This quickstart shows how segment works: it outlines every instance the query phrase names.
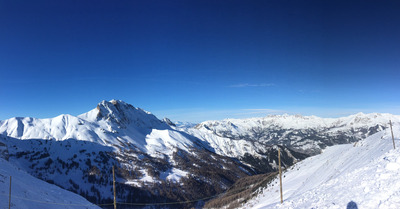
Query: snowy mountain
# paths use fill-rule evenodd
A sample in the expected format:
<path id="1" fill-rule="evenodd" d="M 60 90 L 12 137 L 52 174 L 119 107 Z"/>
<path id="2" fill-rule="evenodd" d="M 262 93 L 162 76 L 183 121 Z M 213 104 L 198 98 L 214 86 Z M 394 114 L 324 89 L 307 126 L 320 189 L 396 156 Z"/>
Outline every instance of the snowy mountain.
<path id="1" fill-rule="evenodd" d="M 209 144 L 218 154 L 238 159 L 253 168 L 258 173 L 264 173 L 276 171 L 277 165 L 277 160 L 276 156 L 278 144 L 283 148 L 283 165 L 287 167 L 311 155 L 318 154 L 324 148 L 337 144 L 343 144 L 355 142 L 387 128 L 389 120 L 396 122 L 400 122 L 400 116 L 376 113 L 368 114 L 359 113 L 348 117 L 336 118 L 322 118 L 314 116 L 286 115 L 272 115 L 261 118 L 239 119 L 228 119 L 220 121 L 207 121 L 199 124 L 192 128 L 182 128 L 178 129 L 196 137 Z"/>
<path id="2" fill-rule="evenodd" d="M 192 128 L 196 126 L 198 124 L 196 123 L 186 122 L 178 121 L 174 121 L 176 122 L 172 122 L 174 123 L 176 127 L 186 129 L 184 128 L 188 129 L 186 128 Z"/>
<path id="3" fill-rule="evenodd" d="M 277 176 L 269 185 L 257 192 L 261 193 L 255 198 L 244 205 L 243 208 L 350 208 L 399 208 L 400 204 L 400 153 L 399 148 L 394 150 L 390 131 L 385 130 L 377 133 L 365 139 L 353 144 L 337 145 L 325 149 L 321 154 L 309 158 L 287 169 L 283 174 L 283 191 L 284 203 L 280 205 L 279 184 L 279 180 Z M 400 124 L 396 123 L 394 127 L 394 135 L 397 148 L 399 147 L 400 128 Z"/>
<path id="4" fill-rule="evenodd" d="M 282 167 L 289 167 L 309 156 L 317 154 L 326 147 L 333 145 L 354 142 L 385 129 L 389 120 L 400 123 L 400 117 L 387 114 L 359 114 L 337 119 L 326 119 L 313 116 L 297 116 L 285 115 L 241 120 L 229 119 L 221 121 L 207 121 L 198 125 L 175 123 L 168 119 L 160 120 L 150 113 L 119 100 L 101 101 L 93 110 L 78 116 L 66 115 L 46 119 L 28 118 L 12 118 L 0 122 L 0 158 L 6 159 L 11 164 L 38 178 L 78 194 L 96 204 L 109 204 L 113 202 L 111 166 L 116 166 L 117 202 L 121 203 L 120 208 L 130 208 L 132 204 L 138 207 L 156 207 L 154 203 L 173 202 L 180 202 L 172 205 L 155 204 L 162 208 L 188 208 L 202 205 L 208 198 L 224 192 L 240 178 L 277 171 L 277 148 L 282 151 Z"/>
<path id="5" fill-rule="evenodd" d="M 317 154 L 326 147 L 338 144 L 352 143 L 369 136 L 388 127 L 389 120 L 396 122 L 400 122 L 400 116 L 388 114 L 373 113 L 369 114 L 358 113 L 347 117 L 337 118 L 321 118 L 314 116 L 286 115 L 272 115 L 262 118 L 238 119 L 228 119 L 220 121 L 208 121 L 201 123 L 194 128 L 197 130 L 189 130 L 190 133 L 210 143 L 214 148 L 218 146 L 214 144 L 222 145 L 218 141 L 229 139 L 242 143 L 257 143 L 255 147 L 268 146 L 279 144 L 299 152 L 312 155 Z M 231 145 L 220 149 L 221 153 L 235 157 L 243 154 L 243 150 L 239 148 L 233 150 Z"/>
<path id="6" fill-rule="evenodd" d="M 116 165 L 117 197 L 117 202 L 133 203 L 144 206 L 149 203 L 172 202 L 183 202 L 215 195 L 224 191 L 238 179 L 242 177 L 254 174 L 254 170 L 234 159 L 216 154 L 214 150 L 208 143 L 186 133 L 173 128 L 150 113 L 121 101 L 113 100 L 100 102 L 96 108 L 84 114 L 78 116 L 64 115 L 47 119 L 25 118 L 13 118 L 0 122 L 0 136 L 6 147 L 1 153 L 13 164 L 38 178 L 57 185 L 63 188 L 81 195 L 96 204 L 107 204 L 112 203 L 112 166 Z M 189 204 L 172 205 L 169 207 L 190 207 L 199 202 L 194 202 Z"/>

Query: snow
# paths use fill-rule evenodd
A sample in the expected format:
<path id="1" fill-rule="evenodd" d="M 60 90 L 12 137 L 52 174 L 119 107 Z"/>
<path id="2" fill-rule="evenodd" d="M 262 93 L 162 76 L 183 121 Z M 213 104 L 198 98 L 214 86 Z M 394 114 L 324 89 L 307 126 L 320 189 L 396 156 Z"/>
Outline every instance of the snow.
<path id="1" fill-rule="evenodd" d="M 170 127 L 150 113 L 121 101 L 113 100 L 100 102 L 96 108 L 79 116 L 63 115 L 47 119 L 25 118 L 13 118 L 0 122 L 0 135 L 8 136 L 16 139 L 13 144 L 23 144 L 16 141 L 25 141 L 29 139 L 45 139 L 51 141 L 63 141 L 57 145 L 68 143 L 74 143 L 80 145 L 87 140 L 92 147 L 88 152 L 105 149 L 119 151 L 116 147 L 138 150 L 153 157 L 172 159 L 173 152 L 180 149 L 190 153 L 191 149 L 202 143 L 206 149 L 210 147 L 218 154 L 231 157 L 239 157 L 249 153 L 257 158 L 262 156 L 257 152 L 261 152 L 269 146 L 261 146 L 255 141 L 234 138 L 250 132 L 253 127 L 284 129 L 283 137 L 294 131 L 298 134 L 309 134 L 303 130 L 314 128 L 322 132 L 329 126 L 328 134 L 361 127 L 372 127 L 382 123 L 386 126 L 390 118 L 396 125 L 396 137 L 400 135 L 398 124 L 400 120 L 400 116 L 379 113 L 367 114 L 360 113 L 351 116 L 340 118 L 321 118 L 314 116 L 286 115 L 268 116 L 263 118 L 241 119 L 229 119 L 221 121 L 208 121 L 191 128 L 188 124 L 180 127 Z M 399 181 L 400 163 L 398 150 L 392 151 L 391 133 L 386 130 L 378 133 L 354 145 L 340 145 L 328 148 L 320 155 L 304 160 L 285 172 L 284 183 L 284 195 L 285 201 L 284 205 L 277 204 L 279 200 L 277 179 L 255 199 L 244 207 L 265 208 L 307 208 L 313 204 L 316 208 L 330 208 L 338 205 L 342 208 L 351 201 L 360 206 L 372 205 L 376 208 L 383 207 L 390 208 L 394 205 L 400 205 L 395 195 L 399 196 Z M 77 197 L 66 194 L 65 199 L 59 200 L 52 192 L 39 198 L 36 194 L 46 193 L 45 188 L 54 188 L 44 182 L 35 184 L 39 180 L 35 179 L 32 183 L 33 187 L 21 187 L 15 191 L 22 194 L 26 194 L 26 198 L 49 201 L 86 202 Z M 16 179 L 16 185 L 18 185 L 18 175 L 27 175 L 12 170 L 9 163 L 1 158 L 0 179 L 0 203 L 7 202 L 4 195 L 7 191 L 7 176 L 12 174 Z M 161 179 L 175 182 L 189 174 L 189 172 L 172 167 L 159 175 Z M 145 170 L 141 170 L 143 176 L 139 179 L 127 180 L 125 184 L 132 184 L 139 187 L 144 183 L 155 183 L 159 180 L 152 177 Z M 65 146 L 54 147 L 50 146 L 49 154 L 64 152 L 63 160 L 70 159 L 73 152 L 65 152 Z M 318 148 L 318 143 L 314 141 L 299 142 L 299 146 L 307 148 Z M 27 208 L 24 202 L 16 200 L 16 208 Z M 297 136 L 291 136 L 291 143 L 301 139 Z M 102 195 L 109 193 L 107 189 L 100 189 Z M 21 179 L 33 179 L 35 178 L 25 176 Z M 66 191 L 58 191 L 57 187 L 52 190 L 61 193 Z M 224 136 L 218 133 L 226 133 L 230 136 Z M 16 152 L 19 146 L 10 151 Z M 38 208 L 47 208 L 39 206 L 32 206 Z M 81 149 L 77 145 L 74 149 Z M 174 162 L 169 162 L 174 166 Z"/>
<path id="2" fill-rule="evenodd" d="M 255 198 L 246 204 L 243 208 L 345 208 L 348 206 L 355 205 L 359 208 L 399 208 L 400 204 L 400 149 L 394 150 L 391 135 L 389 130 L 385 130 L 371 136 L 355 144 L 339 145 L 327 148 L 322 154 L 307 159 L 295 165 L 283 173 L 283 191 L 284 203 L 280 204 L 278 177 Z M 396 142 L 398 145 L 400 133 L 400 128 L 398 124 L 394 128 Z"/>
<path id="3" fill-rule="evenodd" d="M 197 123 L 186 122 L 180 121 L 176 121 L 172 122 L 174 123 L 176 127 L 183 129 L 193 128 L 193 127 L 197 125 Z"/>
<path id="4" fill-rule="evenodd" d="M 134 185 L 137 187 L 141 187 L 143 183 L 144 184 L 148 184 L 162 183 L 156 179 L 148 174 L 147 170 L 143 169 L 140 170 L 140 171 L 143 175 L 144 176 L 139 179 L 132 179 L 125 182 L 125 184 Z"/>
<path id="5" fill-rule="evenodd" d="M 61 115 L 53 118 L 41 119 L 27 117 L 25 118 L 12 118 L 4 121 L 0 121 L 0 134 L 19 139 L 44 139 L 62 141 L 70 139 L 74 139 L 92 142 L 107 146 L 111 146 L 122 143 L 122 145 L 132 144 L 142 151 L 154 156 L 162 157 L 161 153 L 171 153 L 173 149 L 177 147 L 186 151 L 188 147 L 193 147 L 192 139 L 186 137 L 166 124 L 150 113 L 119 100 L 112 100 L 110 101 L 103 101 L 98 104 L 97 108 L 78 116 L 66 115 Z"/>
<path id="6" fill-rule="evenodd" d="M 0 156 L 7 157 L 10 153 L 10 163 L 43 179 L 48 179 L 66 188 L 74 191 L 78 190 L 69 180 L 80 186 L 79 190 L 101 196 L 103 198 L 110 198 L 110 184 L 96 186 L 96 191 L 92 191 L 87 180 L 83 178 L 88 170 L 94 175 L 98 175 L 90 170 L 94 168 L 102 169 L 101 160 L 96 161 L 94 157 L 101 153 L 109 153 L 114 152 L 117 160 L 123 155 L 127 158 L 120 160 L 122 166 L 129 166 L 128 170 L 132 171 L 138 168 L 141 175 L 134 176 L 127 179 L 117 178 L 117 182 L 121 182 L 139 187 L 145 185 L 160 184 L 162 180 L 168 180 L 176 183 L 189 173 L 174 161 L 173 155 L 178 149 L 188 153 L 198 149 L 205 149 L 200 140 L 181 131 L 171 127 L 148 112 L 121 101 L 112 100 L 100 102 L 95 109 L 78 116 L 62 115 L 52 118 L 43 119 L 31 118 L 12 118 L 0 122 L 0 140 L 4 139 L 4 145 L 0 143 Z M 148 158 L 148 157 L 162 158 L 161 162 L 172 166 L 164 172 L 160 172 L 160 177 L 150 172 L 152 163 L 143 163 L 144 169 L 129 160 Z M 49 169 L 45 168 L 46 160 L 36 160 L 35 154 L 20 159 L 16 157 L 19 152 L 45 153 L 56 164 Z M 61 162 L 77 165 L 77 168 L 60 168 Z M 41 172 L 38 168 L 44 168 Z M 116 162 L 108 162 L 111 164 Z"/>
<path id="7" fill-rule="evenodd" d="M 270 126 L 278 127 L 282 129 L 303 129 L 314 128 L 337 127 L 336 131 L 339 130 L 348 128 L 348 126 L 355 128 L 366 126 L 374 126 L 377 124 L 387 124 L 390 119 L 393 122 L 400 122 L 400 116 L 397 116 L 385 113 L 369 113 L 371 114 L 358 113 L 350 116 L 338 118 L 322 118 L 315 116 L 287 115 L 289 114 L 279 115 L 271 115 L 261 118 L 237 119 L 227 119 L 220 121 L 206 121 L 198 125 L 198 127 L 207 127 L 218 133 L 224 131 L 230 131 L 234 136 L 252 129 L 252 127 L 272 127 Z"/>
<path id="8" fill-rule="evenodd" d="M 258 153 L 264 152 L 265 145 L 272 145 L 280 143 L 292 149 L 313 155 L 318 153 L 326 145 L 345 143 L 353 139 L 353 141 L 367 137 L 376 131 L 379 131 L 388 126 L 389 119 L 396 123 L 400 123 L 400 116 L 396 115 L 380 113 L 371 113 L 369 114 L 359 113 L 357 114 L 339 118 L 322 118 L 314 116 L 288 115 L 271 115 L 261 118 L 237 119 L 227 119 L 220 121 L 206 121 L 197 125 L 193 128 L 186 128 L 180 129 L 191 135 L 193 135 L 207 143 L 214 149 L 216 153 L 226 156 L 239 158 L 247 153 L 253 156 L 258 156 Z M 320 141 L 312 140 L 314 138 L 320 138 Z"/>
<path id="9" fill-rule="evenodd" d="M 165 180 L 169 180 L 174 182 L 178 182 L 181 178 L 186 176 L 189 173 L 187 172 L 179 169 L 173 168 L 165 172 L 160 175 L 160 179 L 161 178 Z"/>
<path id="10" fill-rule="evenodd" d="M 60 188 L 54 185 L 35 178 L 11 164 L 4 159 L 0 158 L 0 208 L 8 208 L 9 192 L 9 176 L 12 176 L 12 185 L 11 208 L 16 209 L 34 208 L 49 209 L 53 208 L 68 209 L 86 208 L 91 209 L 100 207 L 92 204 L 82 197 L 78 195 Z"/>
<path id="11" fill-rule="evenodd" d="M 269 129 L 287 129 L 282 138 L 293 131 L 303 130 L 318 126 L 322 132 L 326 127 L 334 127 L 328 132 L 337 132 L 363 126 L 371 127 L 381 123 L 386 126 L 389 119 L 395 122 L 400 122 L 400 116 L 376 113 L 366 114 L 361 113 L 343 118 L 321 118 L 314 116 L 286 115 L 273 115 L 262 118 L 238 119 L 228 119 L 221 121 L 206 121 L 193 128 L 186 128 L 189 126 L 171 127 L 148 112 L 119 100 L 101 101 L 93 110 L 78 116 L 62 115 L 52 118 L 45 119 L 29 118 L 13 118 L 0 122 L 0 134 L 19 139 L 34 139 L 63 140 L 74 139 L 98 143 L 107 146 L 119 145 L 124 146 L 130 145 L 153 156 L 162 157 L 164 153 L 170 154 L 175 147 L 188 151 L 187 147 L 192 147 L 196 139 L 187 135 L 192 135 L 203 141 L 203 145 L 210 147 L 217 153 L 225 156 L 236 157 L 243 156 L 247 153 L 257 157 L 265 146 L 259 146 L 244 138 L 239 140 L 240 136 L 251 134 L 254 127 Z M 319 149 L 319 144 L 309 140 L 301 141 L 301 137 L 292 136 L 289 141 L 292 147 L 306 149 Z M 230 133 L 226 136 L 218 133 Z M 275 137 L 267 134 L 264 136 Z"/>
<path id="12" fill-rule="evenodd" d="M 145 146 L 148 152 L 149 153 L 154 157 L 158 157 L 162 158 L 164 154 L 171 156 L 176 149 L 177 148 L 187 151 L 189 151 L 187 147 L 193 147 L 194 145 L 192 141 L 184 136 L 180 133 L 176 131 L 172 130 L 159 130 L 153 129 L 150 134 L 147 135 L 145 141 L 146 139 L 146 144 Z"/>
<path id="13" fill-rule="evenodd" d="M 189 129 L 184 130 L 189 134 L 194 136 L 210 144 L 210 146 L 214 149 L 216 153 L 222 155 L 232 157 L 244 156 L 246 153 L 250 153 L 253 155 L 257 156 L 258 154 L 254 148 L 252 143 L 246 140 L 234 140 L 224 137 L 219 136 L 215 134 L 212 131 L 208 130 L 191 129 L 193 128 Z M 249 150 L 244 150 L 249 147 Z"/>

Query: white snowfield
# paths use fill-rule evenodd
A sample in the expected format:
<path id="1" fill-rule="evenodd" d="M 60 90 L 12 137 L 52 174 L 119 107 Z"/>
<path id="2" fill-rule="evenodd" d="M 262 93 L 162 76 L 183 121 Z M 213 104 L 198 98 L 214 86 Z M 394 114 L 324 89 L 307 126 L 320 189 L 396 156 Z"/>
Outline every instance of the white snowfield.
<path id="1" fill-rule="evenodd" d="M 4 159 L 0 157 L 0 208 L 8 208 L 9 200 L 9 185 L 10 183 L 9 176 L 12 176 L 11 199 L 11 209 L 25 209 L 29 208 L 46 209 L 100 209 L 100 207 L 96 206 L 77 194 L 70 192 L 52 184 L 45 182 L 34 177 L 14 166 Z"/>
<path id="2" fill-rule="evenodd" d="M 393 144 L 390 129 L 379 132 L 355 144 L 339 145 L 327 148 L 322 154 L 312 157 L 298 163 L 283 173 L 283 193 L 284 203 L 280 204 L 279 183 L 279 179 L 277 178 L 255 198 L 246 204 L 243 208 L 319 208 L 326 208 L 371 209 L 381 208 L 384 209 L 396 209 L 400 208 L 400 145 L 399 141 L 400 133 L 400 127 L 398 123 L 393 127 L 397 149 L 393 150 Z"/>

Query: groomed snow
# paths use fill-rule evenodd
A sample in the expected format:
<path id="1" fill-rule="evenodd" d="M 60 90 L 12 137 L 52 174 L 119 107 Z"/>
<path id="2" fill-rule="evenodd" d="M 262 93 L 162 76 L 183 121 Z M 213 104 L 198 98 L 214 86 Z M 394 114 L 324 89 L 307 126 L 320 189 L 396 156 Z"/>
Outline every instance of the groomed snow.
<path id="1" fill-rule="evenodd" d="M 269 187 L 263 190 L 261 194 L 244 206 L 244 208 L 344 208 L 348 207 L 359 208 L 400 208 L 400 149 L 393 150 L 393 145 L 390 130 L 387 129 L 371 136 L 355 144 L 339 145 L 328 148 L 321 154 L 307 159 L 301 162 L 284 172 L 283 185 L 283 191 L 284 203 L 280 205 L 280 200 L 278 179 L 275 179 Z M 399 146 L 400 127 L 397 124 L 394 129 L 397 146 Z"/>

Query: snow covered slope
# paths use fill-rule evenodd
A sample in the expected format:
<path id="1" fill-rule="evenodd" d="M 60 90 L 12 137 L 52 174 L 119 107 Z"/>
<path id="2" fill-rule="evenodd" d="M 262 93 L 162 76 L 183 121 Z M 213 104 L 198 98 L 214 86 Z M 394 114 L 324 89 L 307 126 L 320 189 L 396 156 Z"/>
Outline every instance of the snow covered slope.
<path id="1" fill-rule="evenodd" d="M 275 171 L 277 168 L 277 159 L 276 155 L 277 151 L 277 146 L 261 143 L 263 142 L 243 139 L 233 139 L 225 137 L 222 137 L 213 133 L 211 130 L 201 130 L 194 128 L 190 128 L 188 129 L 184 129 L 185 132 L 198 138 L 209 144 L 215 151 L 217 153 L 221 155 L 239 159 L 242 162 L 248 165 L 254 169 L 258 173 L 265 173 Z M 283 156 L 282 165 L 286 167 L 290 166 L 299 161 L 304 159 L 309 156 L 295 151 L 284 146 L 279 146 L 283 151 Z"/>
<path id="2" fill-rule="evenodd" d="M 11 164 L 4 159 L 0 158 L 0 208 L 8 208 L 9 196 L 9 176 L 12 176 L 12 187 L 11 208 L 16 209 L 36 208 L 47 209 L 85 209 L 83 208 L 94 209 L 100 208 L 78 195 L 60 188 L 52 184 L 47 183 L 32 176 Z"/>
<path id="3" fill-rule="evenodd" d="M 280 204 L 279 188 L 278 177 L 267 187 L 263 189 L 259 195 L 244 206 L 244 208 L 344 208 L 357 205 L 360 208 L 400 208 L 400 153 L 399 149 L 393 150 L 393 145 L 391 135 L 389 130 L 384 130 L 354 144 L 340 145 L 333 146 L 324 150 L 322 154 L 311 157 L 291 167 L 283 173 L 283 190 L 284 204 Z M 399 146 L 400 128 L 400 124 L 397 123 L 394 127 L 394 132 L 397 146 Z"/>

